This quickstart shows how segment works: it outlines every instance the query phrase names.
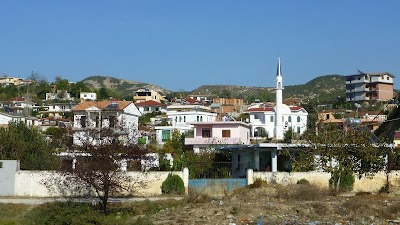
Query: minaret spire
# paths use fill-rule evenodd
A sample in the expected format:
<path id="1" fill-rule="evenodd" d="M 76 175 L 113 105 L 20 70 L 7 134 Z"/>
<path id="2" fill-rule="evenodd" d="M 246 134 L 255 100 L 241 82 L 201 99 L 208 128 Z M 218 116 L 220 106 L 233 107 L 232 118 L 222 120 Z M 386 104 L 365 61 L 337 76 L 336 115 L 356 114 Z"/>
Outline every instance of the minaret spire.
<path id="1" fill-rule="evenodd" d="M 276 80 L 276 96 L 275 113 L 275 117 L 274 138 L 277 139 L 283 139 L 284 127 L 283 117 L 282 110 L 282 95 L 283 85 L 281 69 L 280 57 L 278 57 L 278 62 Z"/>

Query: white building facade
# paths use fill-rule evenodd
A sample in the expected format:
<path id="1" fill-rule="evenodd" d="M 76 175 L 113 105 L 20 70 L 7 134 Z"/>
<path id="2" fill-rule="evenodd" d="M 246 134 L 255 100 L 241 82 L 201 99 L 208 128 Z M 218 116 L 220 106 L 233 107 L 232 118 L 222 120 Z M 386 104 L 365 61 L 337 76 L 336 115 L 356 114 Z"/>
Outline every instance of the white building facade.
<path id="1" fill-rule="evenodd" d="M 246 145 L 250 144 L 250 125 L 243 122 L 235 121 L 219 121 L 215 122 L 201 122 L 191 123 L 194 127 L 194 138 L 185 138 L 185 145 L 193 145 L 193 149 L 195 153 L 199 153 L 205 150 L 215 150 L 216 148 L 228 145 Z"/>
<path id="2" fill-rule="evenodd" d="M 100 101 L 96 102 L 89 101 L 81 103 L 72 110 L 74 117 L 73 127 L 75 132 L 73 138 L 74 144 L 79 145 L 85 137 L 87 129 L 99 129 L 109 127 L 124 131 L 128 140 L 135 140 L 138 133 L 138 119 L 141 114 L 133 102 L 129 101 Z"/>

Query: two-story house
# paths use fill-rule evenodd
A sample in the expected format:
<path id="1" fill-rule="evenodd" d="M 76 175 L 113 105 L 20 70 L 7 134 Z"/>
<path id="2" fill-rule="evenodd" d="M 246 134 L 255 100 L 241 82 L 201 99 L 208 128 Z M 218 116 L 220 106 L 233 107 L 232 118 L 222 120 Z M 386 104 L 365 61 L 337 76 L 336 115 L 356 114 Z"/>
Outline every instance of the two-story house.
<path id="1" fill-rule="evenodd" d="M 156 133 L 156 140 L 158 144 L 163 144 L 169 139 L 171 134 L 173 130 L 177 130 L 181 133 L 183 133 L 193 129 L 193 125 L 190 123 L 197 122 L 212 122 L 216 121 L 217 114 L 212 112 L 210 107 L 200 105 L 192 104 L 174 104 L 167 107 L 167 113 L 166 111 L 168 124 L 167 126 L 155 126 L 154 129 Z"/>
<path id="2" fill-rule="evenodd" d="M 127 141 L 135 141 L 135 138 L 138 133 L 138 119 L 141 114 L 135 104 L 131 101 L 87 101 L 79 104 L 72 110 L 74 117 L 73 128 L 75 132 L 73 138 L 74 144 L 80 145 L 82 139 L 84 139 L 88 129 L 99 129 L 109 127 L 122 131 Z"/>
<path id="3" fill-rule="evenodd" d="M 235 121 L 219 121 L 215 122 L 194 122 L 190 123 L 194 126 L 194 138 L 185 138 L 185 145 L 193 145 L 193 149 L 196 154 L 204 150 L 215 150 L 216 148 L 228 145 L 246 145 L 250 144 L 250 125 L 243 122 Z"/>

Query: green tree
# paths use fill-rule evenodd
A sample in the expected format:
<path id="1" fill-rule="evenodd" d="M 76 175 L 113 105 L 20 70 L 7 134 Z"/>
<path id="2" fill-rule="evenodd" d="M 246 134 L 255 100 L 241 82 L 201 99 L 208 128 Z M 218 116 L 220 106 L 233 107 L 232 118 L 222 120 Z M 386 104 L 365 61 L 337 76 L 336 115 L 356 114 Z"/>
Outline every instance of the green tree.
<path id="1" fill-rule="evenodd" d="M 372 134 L 367 128 L 354 124 L 350 126 L 340 127 L 333 125 L 319 123 L 318 129 L 314 131 L 310 130 L 305 135 L 304 139 L 308 141 L 310 147 L 304 150 L 305 155 L 313 155 L 318 157 L 307 157 L 297 158 L 298 162 L 296 163 L 314 164 L 318 168 L 326 172 L 330 172 L 334 176 L 338 177 L 333 184 L 334 189 L 338 191 L 341 184 L 340 176 L 342 177 L 341 173 L 350 171 L 360 178 L 365 175 L 375 173 L 384 170 L 387 149 L 382 145 L 374 143 L 371 139 Z M 305 160 L 309 162 L 301 162 L 301 160 Z"/>
<path id="2" fill-rule="evenodd" d="M 40 131 L 33 127 L 28 127 L 25 123 L 21 122 L 17 123 L 12 121 L 7 127 L 0 128 L 0 159 L 16 160 L 20 160 L 21 169 L 30 170 L 45 170 L 54 168 L 57 164 L 56 156 L 53 155 L 53 151 L 48 145 Z"/>
<path id="3" fill-rule="evenodd" d="M 177 130 L 173 130 L 173 131 L 169 140 L 167 140 L 163 147 L 163 152 L 166 153 L 173 153 L 173 170 L 180 170 L 185 166 L 186 162 L 186 157 L 184 144 L 184 140 L 185 136 L 180 134 L 181 133 Z"/>

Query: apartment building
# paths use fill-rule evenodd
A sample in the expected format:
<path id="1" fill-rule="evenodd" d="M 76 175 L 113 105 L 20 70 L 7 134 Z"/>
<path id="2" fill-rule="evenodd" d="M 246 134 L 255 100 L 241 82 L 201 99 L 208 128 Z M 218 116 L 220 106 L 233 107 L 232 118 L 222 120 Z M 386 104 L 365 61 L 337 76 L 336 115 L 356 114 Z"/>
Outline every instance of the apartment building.
<path id="1" fill-rule="evenodd" d="M 359 74 L 346 76 L 346 102 L 365 102 L 386 101 L 392 99 L 393 95 L 394 75 L 388 72 L 366 73 L 359 71 Z"/>
<path id="2" fill-rule="evenodd" d="M 165 100 L 163 96 L 161 95 L 156 91 L 145 88 L 146 89 L 140 89 L 136 91 L 133 97 L 135 103 L 138 103 L 147 101 L 151 100 L 153 101 L 160 102 Z"/>

